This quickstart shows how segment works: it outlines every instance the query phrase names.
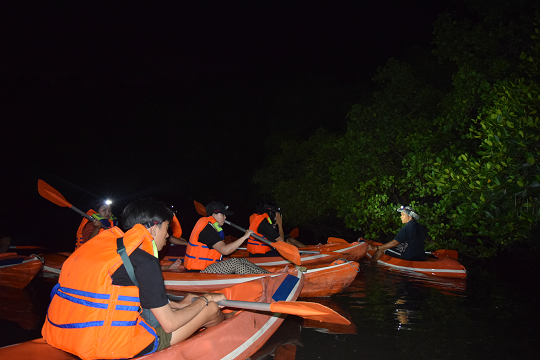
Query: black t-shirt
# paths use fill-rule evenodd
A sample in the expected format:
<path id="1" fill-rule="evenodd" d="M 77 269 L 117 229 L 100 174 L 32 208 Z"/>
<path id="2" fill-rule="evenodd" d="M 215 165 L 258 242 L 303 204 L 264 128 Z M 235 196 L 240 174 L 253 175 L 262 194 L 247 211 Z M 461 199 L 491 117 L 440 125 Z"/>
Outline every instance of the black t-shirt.
<path id="1" fill-rule="evenodd" d="M 414 220 L 411 220 L 403 226 L 394 239 L 400 243 L 396 248 L 397 251 L 401 253 L 401 258 L 407 260 L 425 260 L 424 241 L 428 236 L 427 229 L 423 226 Z"/>
<path id="2" fill-rule="evenodd" d="M 201 232 L 200 232 L 198 241 L 206 245 L 211 249 L 212 249 L 215 244 L 221 241 L 223 241 L 220 236 L 219 234 L 213 226 L 212 226 L 209 222 Z"/>
<path id="3" fill-rule="evenodd" d="M 280 236 L 279 234 L 269 222 L 265 219 L 260 223 L 260 224 L 257 230 L 257 232 L 261 234 L 267 239 L 272 241 L 276 241 L 276 239 Z"/>
<path id="4" fill-rule="evenodd" d="M 168 304 L 165 286 L 159 262 L 159 260 L 152 255 L 141 249 L 137 248 L 129 257 L 134 268 L 135 276 L 139 284 L 139 294 L 141 307 L 147 309 L 158 308 Z M 129 286 L 134 286 L 123 264 L 112 274 L 112 285 Z"/>

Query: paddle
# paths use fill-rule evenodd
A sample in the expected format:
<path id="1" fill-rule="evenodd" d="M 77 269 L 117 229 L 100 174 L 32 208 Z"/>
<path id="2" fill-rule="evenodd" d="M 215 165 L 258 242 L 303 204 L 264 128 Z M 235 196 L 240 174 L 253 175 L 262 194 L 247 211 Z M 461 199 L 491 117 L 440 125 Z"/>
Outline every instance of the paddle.
<path id="1" fill-rule="evenodd" d="M 273 247 L 286 259 L 290 261 L 296 265 L 301 265 L 301 260 L 300 255 L 298 249 L 294 246 L 281 241 L 275 242 L 271 242 L 253 233 L 251 235 L 258 240 L 263 242 Z M 207 216 L 206 209 L 200 202 L 194 201 L 195 208 L 198 213 L 203 216 Z M 225 223 L 236 228 L 241 231 L 246 232 L 246 230 L 239 226 L 234 224 L 229 221 L 225 220 Z"/>
<path id="2" fill-rule="evenodd" d="M 345 240 L 340 238 L 333 237 L 329 237 L 327 241 L 327 243 L 341 243 L 348 244 L 350 243 Z"/>
<path id="3" fill-rule="evenodd" d="M 433 252 L 425 251 L 425 254 L 431 254 L 435 256 L 440 255 L 445 255 L 456 260 L 458 260 L 458 252 L 455 250 L 443 249 L 439 249 Z M 387 249 L 391 251 L 393 250 L 389 249 Z M 397 253 L 398 252 L 393 251 L 393 252 Z"/>
<path id="4" fill-rule="evenodd" d="M 290 234 L 285 237 L 287 238 L 295 238 L 299 236 L 299 230 L 298 228 L 294 228 L 290 233 Z"/>
<path id="5" fill-rule="evenodd" d="M 286 259 L 290 261 L 296 265 L 301 265 L 301 260 L 299 250 L 294 246 L 282 241 L 272 242 L 254 233 L 250 235 L 258 240 L 265 243 L 270 246 L 274 248 Z M 247 230 L 227 220 L 224 222 L 229 225 L 234 227 L 239 230 L 244 232 Z"/>
<path id="6" fill-rule="evenodd" d="M 79 209 L 74 206 L 65 199 L 62 194 L 55 189 L 44 181 L 40 179 L 38 181 L 38 191 L 40 195 L 53 203 L 62 207 L 67 207 L 75 211 L 90 221 L 94 221 L 95 219 Z M 102 226 L 106 229 L 109 227 Z"/>
<path id="7" fill-rule="evenodd" d="M 454 260 L 458 260 L 458 253 L 456 250 L 440 249 L 430 253 L 436 256 L 439 255 L 448 255 L 446 256 L 456 259 Z M 431 252 L 425 252 L 428 254 Z"/>
<path id="8" fill-rule="evenodd" d="M 230 300 L 222 300 L 217 303 L 221 306 L 251 310 L 270 312 L 274 312 L 299 316 L 308 319 L 339 324 L 349 325 L 351 322 L 333 310 L 321 304 L 310 302 L 280 301 L 272 303 L 265 303 Z M 179 301 L 183 299 L 183 296 L 176 296 L 168 293 L 167 296 L 170 300 Z M 194 297 L 193 301 L 197 299 Z"/>

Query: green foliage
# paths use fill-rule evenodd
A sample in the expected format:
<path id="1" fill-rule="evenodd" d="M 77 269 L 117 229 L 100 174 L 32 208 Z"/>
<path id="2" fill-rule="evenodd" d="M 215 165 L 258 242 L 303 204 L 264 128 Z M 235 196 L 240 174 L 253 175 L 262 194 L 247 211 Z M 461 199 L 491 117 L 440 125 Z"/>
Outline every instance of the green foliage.
<path id="1" fill-rule="evenodd" d="M 452 248 L 470 256 L 483 257 L 495 256 L 499 249 L 517 246 L 540 249 L 533 235 L 540 230 L 538 219 L 540 212 L 540 160 L 538 112 L 540 108 L 539 73 L 540 49 L 540 35 L 536 25 L 539 18 L 532 12 L 522 12 L 525 2 L 519 0 L 508 8 L 507 2 L 495 1 L 491 7 L 480 2 L 474 3 L 480 19 L 475 22 L 443 14 L 435 25 L 435 48 L 432 54 L 421 49 L 413 49 L 405 61 L 390 59 L 384 68 L 379 68 L 373 79 L 378 87 L 371 97 L 354 106 L 349 113 L 346 133 L 340 136 L 318 131 L 308 141 L 284 143 L 280 154 L 258 172 L 254 181 L 291 211 L 298 222 L 316 222 L 333 213 L 342 219 L 347 227 L 363 233 L 365 237 L 390 241 L 401 226 L 396 209 L 400 204 L 409 204 L 416 208 L 429 231 L 428 249 Z"/>

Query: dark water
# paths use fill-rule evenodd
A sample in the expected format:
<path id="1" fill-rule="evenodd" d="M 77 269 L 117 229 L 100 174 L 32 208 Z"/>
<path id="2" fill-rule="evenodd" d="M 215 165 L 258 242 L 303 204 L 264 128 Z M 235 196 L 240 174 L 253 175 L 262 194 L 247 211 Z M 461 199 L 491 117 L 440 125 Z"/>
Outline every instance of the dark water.
<path id="1" fill-rule="evenodd" d="M 509 274 L 503 267 L 468 267 L 469 275 L 466 281 L 427 277 L 420 278 L 388 272 L 363 262 L 361 271 L 353 283 L 345 292 L 328 299 L 304 299 L 310 301 L 317 301 L 335 309 L 354 323 L 348 326 L 325 324 L 289 316 L 275 334 L 252 359 L 395 359 L 538 359 L 540 351 L 538 330 L 540 318 L 538 310 L 538 278 L 527 271 L 515 271 Z M 54 284 L 54 279 L 37 278 L 22 292 L 0 287 L 0 347 L 39 337 L 48 300 L 48 293 Z"/>

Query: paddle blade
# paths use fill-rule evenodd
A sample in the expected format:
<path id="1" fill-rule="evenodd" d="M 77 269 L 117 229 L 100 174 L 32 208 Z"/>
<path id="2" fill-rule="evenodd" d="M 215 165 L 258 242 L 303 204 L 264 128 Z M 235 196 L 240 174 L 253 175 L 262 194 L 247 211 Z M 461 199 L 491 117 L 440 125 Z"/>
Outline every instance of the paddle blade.
<path id="1" fill-rule="evenodd" d="M 198 214 L 202 216 L 207 216 L 207 212 L 206 211 L 205 206 L 200 203 L 196 201 L 194 201 L 195 208 Z"/>
<path id="2" fill-rule="evenodd" d="M 40 178 L 38 181 L 38 191 L 41 196 L 54 203 L 62 207 L 66 207 L 71 208 L 72 206 L 58 191 L 51 186 L 42 180 Z"/>
<path id="3" fill-rule="evenodd" d="M 170 223 L 170 226 L 172 230 L 173 234 L 176 238 L 180 238 L 182 234 L 182 229 L 178 219 L 177 218 L 175 214 L 174 213 L 173 218 Z"/>
<path id="4" fill-rule="evenodd" d="M 301 259 L 300 254 L 298 248 L 292 245 L 282 241 L 278 241 L 276 242 L 272 242 L 270 245 L 276 249 L 284 258 L 290 261 L 296 265 L 301 265 Z"/>
<path id="5" fill-rule="evenodd" d="M 329 237 L 327 241 L 327 243 L 341 243 L 350 244 L 345 240 L 340 238 L 330 237 Z"/>
<path id="6" fill-rule="evenodd" d="M 270 304 L 270 310 L 273 312 L 295 315 L 308 319 L 331 323 L 349 325 L 350 321 L 330 308 L 314 302 L 300 302 L 298 301 L 294 302 L 280 301 Z"/>
<path id="7" fill-rule="evenodd" d="M 435 251 L 432 253 L 436 256 L 441 255 L 446 255 L 456 260 L 458 260 L 458 253 L 456 250 L 440 249 Z"/>
<path id="8" fill-rule="evenodd" d="M 297 228 L 295 228 L 290 232 L 289 237 L 295 238 L 299 236 L 299 229 Z"/>

